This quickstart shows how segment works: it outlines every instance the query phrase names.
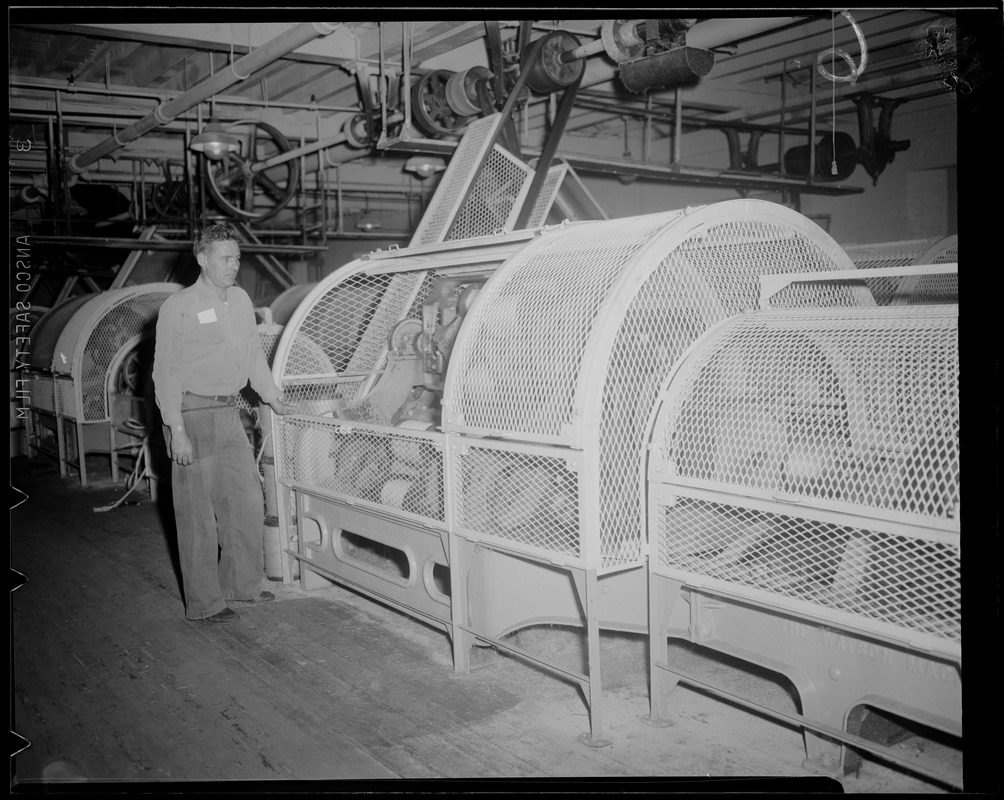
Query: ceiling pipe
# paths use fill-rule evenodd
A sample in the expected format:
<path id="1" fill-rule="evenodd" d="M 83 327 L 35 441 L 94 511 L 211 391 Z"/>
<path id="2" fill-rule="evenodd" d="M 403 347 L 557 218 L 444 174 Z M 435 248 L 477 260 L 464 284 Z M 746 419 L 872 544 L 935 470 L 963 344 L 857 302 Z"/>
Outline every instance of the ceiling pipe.
<path id="1" fill-rule="evenodd" d="M 149 132 L 159 126 L 170 122 L 183 113 L 216 94 L 241 81 L 245 80 L 258 70 L 317 38 L 334 32 L 341 23 L 314 22 L 301 24 L 289 30 L 231 64 L 229 70 L 222 70 L 187 92 L 157 106 L 152 113 L 84 153 L 73 157 L 68 165 L 72 172 L 79 174 L 88 166 Z"/>
<path id="2" fill-rule="evenodd" d="M 767 33 L 811 18 L 801 17 L 729 18 L 704 20 L 697 22 L 687 31 L 686 40 L 687 46 L 704 49 L 712 49 L 740 40 Z M 619 76 L 619 66 L 608 58 L 588 58 L 580 89 L 613 80 Z"/>

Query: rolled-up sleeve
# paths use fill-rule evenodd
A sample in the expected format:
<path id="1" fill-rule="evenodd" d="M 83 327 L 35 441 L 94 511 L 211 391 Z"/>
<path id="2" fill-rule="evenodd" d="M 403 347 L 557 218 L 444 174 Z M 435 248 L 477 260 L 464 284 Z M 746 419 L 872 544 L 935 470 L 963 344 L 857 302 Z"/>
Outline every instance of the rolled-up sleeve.
<path id="1" fill-rule="evenodd" d="M 176 296 L 171 296 L 162 305 L 157 319 L 153 377 L 156 399 L 164 423 L 170 426 L 180 424 L 183 420 L 181 412 L 182 380 L 183 331 L 180 322 L 181 309 Z"/>

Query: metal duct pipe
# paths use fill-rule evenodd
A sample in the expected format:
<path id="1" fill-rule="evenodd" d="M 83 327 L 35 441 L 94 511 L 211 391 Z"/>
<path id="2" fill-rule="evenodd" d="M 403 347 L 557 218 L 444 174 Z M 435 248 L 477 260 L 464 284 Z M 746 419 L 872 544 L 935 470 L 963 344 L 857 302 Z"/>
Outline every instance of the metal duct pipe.
<path id="1" fill-rule="evenodd" d="M 181 114 L 236 83 L 245 80 L 258 70 L 320 36 L 332 33 L 341 23 L 314 22 L 301 24 L 289 30 L 231 64 L 229 70 L 222 70 L 187 92 L 157 106 L 152 113 L 84 153 L 71 158 L 68 166 L 71 171 L 78 174 L 91 164 L 144 135 L 160 125 L 168 123 Z"/>
<path id="2" fill-rule="evenodd" d="M 731 18 L 706 20 L 695 23 L 687 33 L 687 45 L 694 48 L 713 49 L 737 40 L 766 33 L 809 18 L 809 17 L 767 17 L 763 18 Z M 579 90 L 608 81 L 618 76 L 620 67 L 605 58 L 589 58 Z"/>

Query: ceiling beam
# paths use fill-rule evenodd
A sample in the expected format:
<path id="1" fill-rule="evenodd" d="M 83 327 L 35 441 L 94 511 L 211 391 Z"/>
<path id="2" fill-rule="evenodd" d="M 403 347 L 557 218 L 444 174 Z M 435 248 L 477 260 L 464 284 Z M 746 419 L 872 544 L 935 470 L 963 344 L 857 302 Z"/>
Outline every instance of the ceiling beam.
<path id="1" fill-rule="evenodd" d="M 136 63 L 124 60 L 117 65 L 119 74 L 124 78 L 128 78 L 130 85 L 142 88 L 150 86 L 155 80 L 165 77 L 180 64 L 184 64 L 188 58 L 196 54 L 196 50 L 183 48 L 157 48 L 155 49 L 145 49 L 140 57 L 136 59 Z"/>
<path id="2" fill-rule="evenodd" d="M 262 99 L 260 89 L 262 81 L 267 81 L 283 72 L 296 66 L 287 61 L 279 60 L 254 73 L 245 80 L 235 84 L 226 91 L 238 97 L 245 93 L 253 96 L 256 92 L 260 96 L 254 99 Z"/>
<path id="3" fill-rule="evenodd" d="M 236 45 L 242 52 L 247 49 L 249 38 L 252 50 L 293 26 L 283 23 L 228 24 L 216 23 L 160 24 L 126 23 L 34 24 L 31 28 L 77 34 L 97 38 L 127 39 L 153 44 L 171 45 L 228 52 Z M 349 66 L 359 60 L 378 61 L 381 51 L 381 24 L 375 21 L 364 23 L 345 23 L 324 40 L 308 43 L 287 57 L 295 60 Z M 416 64 L 485 37 L 484 21 L 443 21 L 410 23 L 414 42 L 413 59 Z M 382 47 L 385 59 L 400 62 L 402 47 L 402 23 L 383 23 Z"/>
<path id="4" fill-rule="evenodd" d="M 89 68 L 96 67 L 99 71 L 103 72 L 104 62 L 104 58 L 113 48 L 121 46 L 120 42 L 107 41 L 102 44 L 97 45 L 91 54 L 78 64 L 72 73 L 74 81 L 83 79 L 86 72 Z"/>
<path id="5" fill-rule="evenodd" d="M 312 65 L 301 65 L 299 73 L 288 73 L 286 74 L 297 74 L 299 79 L 282 83 L 269 85 L 269 100 L 277 100 L 284 99 L 290 102 L 297 102 L 294 98 L 296 92 L 324 79 L 334 73 L 340 73 L 339 68 L 334 66 Z M 316 90 L 310 93 L 304 92 L 303 103 L 309 101 L 309 94 L 316 94 Z"/>
<path id="6" fill-rule="evenodd" d="M 200 23 L 177 23 L 163 24 L 125 23 L 43 24 L 33 23 L 22 26 L 26 28 L 74 34 L 101 39 L 114 39 L 136 41 L 143 43 L 179 46 L 196 49 L 228 53 L 236 46 L 235 58 L 246 54 L 248 42 L 248 29 L 246 24 Z M 343 24 L 326 38 L 334 37 L 330 48 L 318 47 L 318 42 L 309 43 L 284 57 L 295 60 L 334 64 L 350 63 L 354 58 L 333 53 L 354 53 L 358 41 L 348 24 Z M 251 28 L 251 44 L 252 50 L 296 26 L 288 23 L 254 23 Z"/>

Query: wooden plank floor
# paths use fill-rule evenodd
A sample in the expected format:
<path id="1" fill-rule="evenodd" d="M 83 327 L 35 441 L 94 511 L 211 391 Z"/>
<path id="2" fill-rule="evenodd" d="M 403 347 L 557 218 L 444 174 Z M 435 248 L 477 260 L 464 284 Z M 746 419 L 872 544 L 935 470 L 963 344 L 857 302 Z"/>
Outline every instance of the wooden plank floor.
<path id="1" fill-rule="evenodd" d="M 484 685 L 447 679 L 443 664 L 430 660 L 417 643 L 394 636 L 358 610 L 277 585 L 280 602 L 240 608 L 241 622 L 224 626 L 185 621 L 174 559 L 164 519 L 149 502 L 98 514 L 91 509 L 121 496 L 121 488 L 84 490 L 54 483 L 53 470 L 35 459 L 19 477 L 29 500 L 14 512 L 13 563 L 28 579 L 13 596 L 13 618 L 16 731 L 32 743 L 16 759 L 17 780 L 37 780 L 50 765 L 65 761 L 90 779 L 330 779 L 423 778 L 462 774 L 524 774 L 530 767 L 486 744 L 457 734 L 466 723 L 515 705 L 520 699 L 504 691 L 486 691 Z M 425 739 L 421 753 L 407 743 L 418 735 Z"/>
<path id="2" fill-rule="evenodd" d="M 240 608 L 241 621 L 221 626 L 184 620 L 170 514 L 137 491 L 139 503 L 98 514 L 93 509 L 120 498 L 124 490 L 105 481 L 83 490 L 73 478 L 62 478 L 46 458 L 14 460 L 15 483 L 28 499 L 12 511 L 12 566 L 27 578 L 12 595 L 13 715 L 14 731 L 30 743 L 13 760 L 13 786 L 24 788 L 61 778 L 102 782 L 326 782 L 413 781 L 522 779 L 528 781 L 630 781 L 631 788 L 658 774 L 663 791 L 683 776 L 778 776 L 816 788 L 819 781 L 800 766 L 804 753 L 799 732 L 680 688 L 674 694 L 678 715 L 669 729 L 647 728 L 638 721 L 647 713 L 642 654 L 636 681 L 611 674 L 606 719 L 613 746 L 590 749 L 575 739 L 589 728 L 586 708 L 575 686 L 485 652 L 469 676 L 452 676 L 449 642 L 445 634 L 338 587 L 305 594 L 298 586 L 273 585 L 278 602 Z M 907 775 L 872 768 L 851 791 L 941 791 Z"/>

